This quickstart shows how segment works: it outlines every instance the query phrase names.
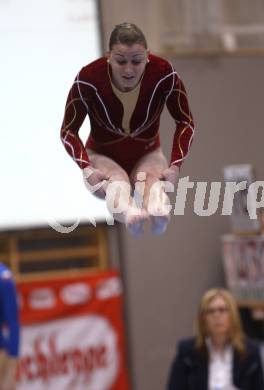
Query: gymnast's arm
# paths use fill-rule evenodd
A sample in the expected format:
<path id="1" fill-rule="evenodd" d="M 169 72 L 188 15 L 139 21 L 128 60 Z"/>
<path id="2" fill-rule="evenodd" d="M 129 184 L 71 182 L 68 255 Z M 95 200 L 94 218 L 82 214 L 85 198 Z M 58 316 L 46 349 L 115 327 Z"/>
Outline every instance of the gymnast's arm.
<path id="1" fill-rule="evenodd" d="M 184 160 L 187 156 L 193 139 L 194 133 L 194 124 L 192 115 L 190 110 L 187 96 L 185 88 L 183 83 L 179 77 L 176 72 L 173 76 L 173 84 L 170 92 L 167 98 L 166 104 L 169 111 L 176 123 L 176 128 L 174 136 L 172 149 L 170 166 L 167 172 L 167 180 L 172 181 L 168 178 L 174 174 L 174 184 L 179 174 L 179 170 Z M 166 177 L 166 171 L 162 174 Z"/>
<path id="2" fill-rule="evenodd" d="M 87 85 L 81 83 L 78 74 L 69 93 L 66 104 L 64 116 L 60 134 L 63 145 L 68 153 L 82 170 L 85 183 L 89 190 L 93 193 L 99 188 L 102 187 L 106 178 L 104 174 L 100 171 L 91 166 L 87 152 L 79 136 L 79 131 L 87 114 L 88 106 L 89 102 L 92 97 L 87 86 Z"/>
<path id="3" fill-rule="evenodd" d="M 81 88 L 84 87 L 80 85 L 79 76 L 78 74 L 69 92 L 67 99 L 61 131 L 60 133 L 62 142 L 65 148 L 68 153 L 78 165 L 82 170 L 90 165 L 89 158 L 86 150 L 79 136 L 79 131 L 87 114 L 86 100 L 81 96 Z"/>

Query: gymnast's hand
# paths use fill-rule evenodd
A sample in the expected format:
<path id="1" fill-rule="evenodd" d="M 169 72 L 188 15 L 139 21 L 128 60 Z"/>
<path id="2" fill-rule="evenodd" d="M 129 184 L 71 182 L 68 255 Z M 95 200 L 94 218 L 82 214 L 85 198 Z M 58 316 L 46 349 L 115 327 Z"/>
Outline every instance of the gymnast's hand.
<path id="1" fill-rule="evenodd" d="M 109 178 L 100 170 L 95 168 L 91 166 L 89 166 L 83 169 L 83 176 L 84 182 L 89 191 L 101 199 L 104 199 L 106 194 L 106 190 Z"/>
<path id="2" fill-rule="evenodd" d="M 164 180 L 169 182 L 175 185 L 176 182 L 178 178 L 179 174 L 179 168 L 177 166 L 173 165 L 171 165 L 171 166 L 163 171 L 161 176 L 161 180 Z"/>

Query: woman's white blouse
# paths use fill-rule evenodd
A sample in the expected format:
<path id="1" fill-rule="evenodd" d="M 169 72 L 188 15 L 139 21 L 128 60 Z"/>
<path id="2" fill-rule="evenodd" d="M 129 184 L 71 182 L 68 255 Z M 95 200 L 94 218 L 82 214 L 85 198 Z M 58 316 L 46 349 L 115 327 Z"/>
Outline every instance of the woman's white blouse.
<path id="1" fill-rule="evenodd" d="M 207 344 L 209 352 L 208 389 L 211 390 L 227 390 L 236 389 L 233 385 L 233 379 L 232 375 L 233 367 L 233 350 L 232 346 L 227 346 L 224 350 L 220 352 L 214 349 L 209 339 Z"/>

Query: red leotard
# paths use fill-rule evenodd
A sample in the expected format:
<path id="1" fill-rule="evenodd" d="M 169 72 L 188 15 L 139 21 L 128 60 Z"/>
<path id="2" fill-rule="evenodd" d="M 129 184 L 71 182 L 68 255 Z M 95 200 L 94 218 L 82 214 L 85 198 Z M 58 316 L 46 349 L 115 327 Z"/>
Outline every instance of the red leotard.
<path id="1" fill-rule="evenodd" d="M 130 134 L 126 133 L 122 127 L 123 106 L 112 89 L 110 78 L 111 68 L 105 57 L 101 58 L 82 68 L 75 80 L 68 96 L 61 132 L 61 138 L 67 151 L 82 169 L 90 164 L 86 148 L 88 148 L 112 158 L 129 173 L 140 157 L 160 146 L 159 133 L 160 116 L 165 104 L 176 123 L 176 130 L 174 136 L 171 158 L 171 164 L 180 166 L 187 155 L 194 135 L 194 126 L 184 86 L 178 75 L 169 62 L 157 56 L 150 55 L 142 79 L 138 99 L 130 121 Z M 91 131 L 85 146 L 79 137 L 78 132 L 87 114 L 91 124 Z"/>

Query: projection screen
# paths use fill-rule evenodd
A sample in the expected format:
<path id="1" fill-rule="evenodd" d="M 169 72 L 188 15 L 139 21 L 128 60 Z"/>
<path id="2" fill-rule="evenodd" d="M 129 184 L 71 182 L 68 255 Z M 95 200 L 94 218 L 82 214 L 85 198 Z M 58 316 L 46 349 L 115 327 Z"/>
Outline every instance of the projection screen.
<path id="1" fill-rule="evenodd" d="M 101 56 L 100 49 L 99 20 L 95 0 L 0 0 L 0 17 L 1 67 L 0 76 L 1 80 L 0 99 L 1 109 L 0 122 L 1 142 L 0 165 L 1 177 L 0 204 L 0 230 L 45 225 L 51 221 L 56 221 L 62 224 L 70 224 L 76 221 L 84 222 L 104 220 L 109 216 L 104 202 L 91 195 L 84 185 L 81 170 L 65 151 L 60 139 L 60 131 L 67 94 L 76 75 L 81 67 Z M 86 140 L 89 130 L 89 120 L 86 119 L 80 132 L 81 139 Z"/>

